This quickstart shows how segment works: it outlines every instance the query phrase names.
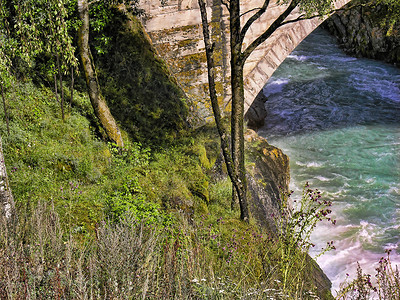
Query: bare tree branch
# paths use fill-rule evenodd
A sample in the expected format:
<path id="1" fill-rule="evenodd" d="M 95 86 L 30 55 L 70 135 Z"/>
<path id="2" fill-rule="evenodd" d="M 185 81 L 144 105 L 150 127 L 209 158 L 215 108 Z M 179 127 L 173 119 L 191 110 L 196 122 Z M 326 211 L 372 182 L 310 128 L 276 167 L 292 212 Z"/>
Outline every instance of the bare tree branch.
<path id="1" fill-rule="evenodd" d="M 288 24 L 297 22 L 303 20 L 310 20 L 316 18 L 320 18 L 324 16 L 324 15 L 319 14 L 310 16 L 305 16 L 307 15 L 303 14 L 298 17 L 294 19 L 285 21 L 281 23 L 282 24 L 278 27 L 281 27 Z"/>
<path id="2" fill-rule="evenodd" d="M 342 11 L 347 11 L 357 7 L 364 7 L 372 4 L 372 2 L 368 2 L 370 3 L 360 3 L 349 6 L 343 8 L 335 9 L 331 10 L 328 14 L 317 14 L 309 16 L 307 16 L 304 14 L 303 14 L 298 17 L 294 19 L 285 21 L 281 23 L 280 27 L 284 25 L 297 22 L 297 21 L 314 19 L 315 18 L 321 18 L 328 15 L 329 16 Z"/>
<path id="3" fill-rule="evenodd" d="M 256 7 L 258 8 L 254 8 L 247 11 L 241 14 L 240 15 L 241 18 L 243 16 L 254 11 L 257 11 L 263 9 L 260 7 Z"/>
<path id="4" fill-rule="evenodd" d="M 266 10 L 269 4 L 270 0 L 265 0 L 263 5 L 261 8 L 257 8 L 260 9 L 251 17 L 250 18 L 243 27 L 240 34 L 240 43 L 243 43 L 244 38 L 247 32 L 250 27 L 257 19 L 261 17 L 261 16 Z M 247 13 L 251 11 L 246 12 Z"/>
<path id="5" fill-rule="evenodd" d="M 229 0 L 228 1 L 227 3 L 225 0 L 221 0 L 221 2 L 228 10 L 229 12 L 230 8 L 229 3 L 228 4 Z"/>
<path id="6" fill-rule="evenodd" d="M 325 16 L 322 14 L 318 14 L 307 16 L 304 13 L 297 18 L 290 20 L 284 21 L 296 7 L 300 2 L 299 0 L 294 0 L 296 1 L 291 1 L 286 10 L 271 24 L 269 28 L 248 46 L 243 52 L 242 56 L 242 60 L 245 61 L 255 49 L 273 34 L 275 30 L 284 25 L 292 23 L 303 20 L 306 20 Z M 356 7 L 372 5 L 373 1 L 369 1 L 368 3 L 360 3 L 345 7 L 346 8 L 334 9 L 327 14 L 329 15 L 341 11 L 345 11 Z M 244 30 L 249 30 L 246 28 L 247 22 L 241 32 L 245 34 Z M 244 35 L 240 37 L 244 40 Z M 257 18 L 251 21 L 254 22 Z M 249 22 L 253 17 L 248 20 Z"/>
<path id="7" fill-rule="evenodd" d="M 269 27 L 266 31 L 257 38 L 244 50 L 240 59 L 244 62 L 256 48 L 274 33 L 276 29 L 278 29 L 284 21 L 296 7 L 299 4 L 300 0 L 295 0 L 290 2 L 290 3 L 286 9 Z"/>

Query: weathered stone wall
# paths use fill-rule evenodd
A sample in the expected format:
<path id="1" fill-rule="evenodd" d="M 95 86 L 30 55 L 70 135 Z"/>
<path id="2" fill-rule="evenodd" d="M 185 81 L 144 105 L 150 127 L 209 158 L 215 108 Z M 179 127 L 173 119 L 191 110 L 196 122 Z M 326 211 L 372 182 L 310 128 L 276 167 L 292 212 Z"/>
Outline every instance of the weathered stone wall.
<path id="1" fill-rule="evenodd" d="M 159 0 L 141 0 L 140 5 L 146 12 L 146 16 L 141 19 L 144 25 L 160 55 L 164 58 L 184 90 L 194 101 L 191 102 L 197 107 L 204 120 L 212 116 L 208 100 L 207 70 L 204 44 L 202 36 L 201 20 L 197 0 L 169 0 L 166 5 L 161 6 Z M 317 18 L 284 25 L 278 30 L 265 42 L 257 48 L 247 60 L 244 71 L 245 79 L 245 111 L 247 112 L 251 107 L 254 100 L 272 74 L 283 61 L 308 34 L 321 24 L 322 19 Z M 230 76 L 229 63 L 229 25 L 228 12 L 225 6 L 221 5 L 220 0 L 207 0 L 207 6 L 209 20 L 215 47 L 217 71 L 217 91 L 222 106 L 229 110 L 229 102 L 231 93 L 229 89 Z M 282 5 L 277 5 L 276 1 L 271 1 L 266 13 L 250 27 L 244 43 L 244 47 L 249 44 L 264 31 L 286 8 Z M 244 12 L 261 6 L 264 0 L 241 0 L 241 10 Z M 335 7 L 341 7 L 351 0 L 338 0 Z M 299 13 L 297 9 L 288 19 L 296 18 Z M 243 23 L 253 14 L 249 13 L 243 16 Z"/>
<path id="2" fill-rule="evenodd" d="M 205 52 L 201 24 L 200 14 L 198 7 L 197 0 L 191 1 L 172 0 L 168 1 L 166 5 L 160 7 L 160 1 L 146 0 L 141 2 L 141 7 L 145 9 L 146 15 L 142 20 L 146 30 L 159 53 L 167 63 L 183 89 L 191 99 L 192 105 L 195 105 L 201 116 L 206 118 L 211 116 L 211 107 L 207 101 L 208 89 Z M 217 67 L 217 77 L 218 75 L 217 87 L 218 95 L 221 101 L 225 97 L 226 91 L 224 89 L 226 81 L 225 71 L 227 67 L 226 43 L 223 25 L 219 20 L 222 16 L 222 6 L 215 6 L 213 5 L 208 7 L 208 13 L 213 39 L 216 43 L 215 53 L 217 54 L 215 60 Z"/>
<path id="3" fill-rule="evenodd" d="M 324 27 L 336 36 L 343 49 L 347 52 L 354 55 L 383 60 L 400 66 L 400 31 L 397 24 L 389 34 L 390 26 L 381 24 L 384 19 L 381 17 L 385 15 L 385 6 L 379 6 L 375 8 L 361 7 L 357 7 L 350 10 L 344 11 L 334 15 L 324 23 Z"/>

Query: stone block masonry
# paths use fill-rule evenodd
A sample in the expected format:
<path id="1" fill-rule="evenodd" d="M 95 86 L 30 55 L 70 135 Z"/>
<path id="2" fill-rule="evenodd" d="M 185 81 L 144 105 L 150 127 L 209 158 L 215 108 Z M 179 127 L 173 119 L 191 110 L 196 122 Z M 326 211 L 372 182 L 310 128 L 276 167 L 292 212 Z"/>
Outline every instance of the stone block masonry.
<path id="1" fill-rule="evenodd" d="M 163 7 L 158 0 L 140 0 L 140 7 L 144 9 L 147 14 L 142 19 L 143 25 L 150 36 L 155 47 L 161 56 L 168 64 L 172 72 L 204 120 L 212 118 L 211 106 L 209 102 L 205 49 L 202 35 L 201 20 L 197 0 L 169 0 Z M 259 109 L 259 105 L 252 106 L 257 96 L 273 73 L 284 60 L 297 46 L 301 41 L 324 21 L 320 17 L 288 24 L 280 28 L 268 39 L 254 51 L 247 61 L 244 69 L 245 95 L 245 113 L 263 115 L 250 110 Z M 211 29 L 212 38 L 215 43 L 215 62 L 217 66 L 217 91 L 221 106 L 228 111 L 231 95 L 230 87 L 229 46 L 229 14 L 225 6 L 221 4 L 220 0 L 207 0 L 209 21 Z M 278 5 L 275 1 L 271 1 L 266 13 L 250 27 L 244 42 L 244 46 L 248 45 L 263 32 L 284 10 L 286 6 Z M 245 12 L 262 6 L 263 0 L 243 0 L 241 10 Z M 351 0 L 340 0 L 335 2 L 335 7 L 340 8 Z M 297 10 L 287 18 L 294 19 L 300 14 Z M 242 25 L 253 13 L 244 14 Z"/>

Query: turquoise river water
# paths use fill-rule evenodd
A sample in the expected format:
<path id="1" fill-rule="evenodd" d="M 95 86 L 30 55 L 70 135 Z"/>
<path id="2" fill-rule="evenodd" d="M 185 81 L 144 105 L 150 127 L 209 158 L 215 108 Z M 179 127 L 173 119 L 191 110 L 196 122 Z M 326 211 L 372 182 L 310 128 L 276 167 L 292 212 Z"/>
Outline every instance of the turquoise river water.
<path id="1" fill-rule="evenodd" d="M 385 253 L 385 249 L 393 249 L 391 259 L 393 263 L 400 263 L 400 69 L 378 61 L 349 57 L 340 50 L 335 39 L 322 29 L 318 29 L 298 46 L 273 75 L 264 88 L 264 94 L 269 98 L 265 105 L 268 113 L 264 127 L 259 130 L 259 134 L 267 138 L 270 143 L 280 148 L 290 157 L 291 175 L 291 189 L 295 191 L 295 197 L 300 197 L 303 186 L 308 181 L 312 188 L 317 188 L 322 191 L 325 198 L 333 201 L 333 213 L 338 225 L 320 224 L 312 237 L 319 248 L 329 241 L 333 240 L 337 249 L 322 256 L 317 261 L 333 283 L 333 292 L 339 288 L 339 283 L 345 279 L 347 273 L 354 277 L 358 261 L 364 270 L 374 276 L 376 264 Z"/>

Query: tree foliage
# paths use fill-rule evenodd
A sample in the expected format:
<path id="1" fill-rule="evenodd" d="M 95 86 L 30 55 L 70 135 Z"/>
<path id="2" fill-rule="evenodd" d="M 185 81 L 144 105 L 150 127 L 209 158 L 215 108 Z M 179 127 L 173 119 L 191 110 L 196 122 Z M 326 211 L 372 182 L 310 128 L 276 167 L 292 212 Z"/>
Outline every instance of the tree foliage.
<path id="1" fill-rule="evenodd" d="M 68 16 L 68 12 L 67 8 L 68 0 L 25 0 L 23 1 L 16 1 L 15 5 L 17 14 L 16 21 L 17 35 L 19 36 L 24 55 L 27 60 L 31 60 L 36 55 L 44 52 L 57 54 L 62 54 L 66 63 L 76 66 L 77 60 L 74 55 L 75 51 L 72 41 L 73 37 L 70 35 L 67 20 Z"/>
<path id="2" fill-rule="evenodd" d="M 386 8 L 385 11 L 385 16 L 383 17 L 382 24 L 383 25 L 388 27 L 388 35 L 389 35 L 393 34 L 396 30 L 398 33 L 398 27 L 400 23 L 400 1 L 398 0 L 376 0 L 376 4 L 375 5 L 379 6 L 383 6 Z M 396 24 L 397 26 L 397 31 L 396 28 Z"/>
<path id="3" fill-rule="evenodd" d="M 78 50 L 77 43 L 78 29 L 82 27 L 83 21 L 79 16 L 77 0 L 0 0 L 0 73 L 2 85 L 7 75 L 15 64 L 19 65 L 24 64 L 28 68 L 22 68 L 20 72 L 25 78 L 27 70 L 33 70 L 37 62 L 41 61 L 44 66 L 45 76 L 53 79 L 56 99 L 61 105 L 62 118 L 64 119 L 64 92 L 63 75 L 70 74 L 71 78 L 71 97 L 72 102 L 74 75 L 78 69 Z M 108 37 L 102 32 L 107 23 L 111 22 L 113 15 L 112 7 L 119 5 L 125 10 L 136 14 L 140 13 L 137 0 L 94 0 L 87 3 L 90 8 L 90 25 L 97 34 L 94 42 L 96 51 L 100 53 L 107 52 Z M 92 101 L 95 113 L 103 127 L 108 128 L 109 120 L 102 120 L 96 103 Z M 110 139 L 122 145 L 123 143 L 116 141 L 114 136 L 109 135 Z M 57 97 L 60 91 L 61 100 Z M 105 102 L 103 108 L 107 110 Z M 115 120 L 112 124 L 116 126 Z M 89 35 L 89 25 L 87 34 Z M 108 135 L 110 131 L 106 129 Z M 88 84 L 88 93 L 90 89 Z"/>

